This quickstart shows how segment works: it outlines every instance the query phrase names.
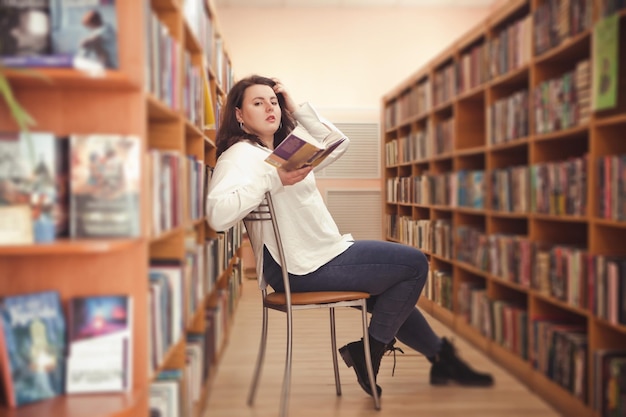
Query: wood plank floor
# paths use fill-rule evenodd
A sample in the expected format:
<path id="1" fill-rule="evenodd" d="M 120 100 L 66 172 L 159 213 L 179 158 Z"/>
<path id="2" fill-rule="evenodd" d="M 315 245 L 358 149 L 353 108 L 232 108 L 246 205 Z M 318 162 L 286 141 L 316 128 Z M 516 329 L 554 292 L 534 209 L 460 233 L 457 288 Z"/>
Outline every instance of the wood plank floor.
<path id="1" fill-rule="evenodd" d="M 406 354 L 398 354 L 394 377 L 392 376 L 393 356 L 384 356 L 378 378 L 383 391 L 380 412 L 373 409 L 373 400 L 358 387 L 354 372 L 339 359 L 343 394 L 339 397 L 335 393 L 327 310 L 294 312 L 294 360 L 290 401 L 290 416 L 297 417 L 339 416 L 344 417 L 390 416 L 485 417 L 555 417 L 560 415 L 516 379 L 434 319 L 427 317 L 438 334 L 452 338 L 462 357 L 478 369 L 492 372 L 496 380 L 495 386 L 490 388 L 434 387 L 428 384 L 429 362 L 421 355 L 400 344 Z M 245 280 L 243 287 L 243 294 L 238 305 L 228 342 L 211 385 L 207 408 L 203 417 L 273 417 L 278 415 L 280 393 L 284 368 L 285 346 L 285 318 L 283 313 L 270 311 L 268 349 L 255 405 L 248 408 L 246 401 L 259 343 L 261 318 L 260 295 L 255 280 Z M 339 309 L 336 316 L 339 347 L 361 336 L 360 312 L 352 309 Z"/>

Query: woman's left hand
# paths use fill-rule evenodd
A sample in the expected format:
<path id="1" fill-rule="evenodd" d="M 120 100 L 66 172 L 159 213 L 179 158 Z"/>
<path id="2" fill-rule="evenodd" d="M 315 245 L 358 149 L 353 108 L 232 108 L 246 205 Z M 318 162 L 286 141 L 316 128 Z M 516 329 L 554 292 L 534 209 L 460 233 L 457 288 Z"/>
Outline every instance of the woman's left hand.
<path id="1" fill-rule="evenodd" d="M 301 181 L 314 169 L 310 166 L 291 171 L 287 171 L 281 168 L 278 168 L 277 171 L 283 185 L 285 186 L 289 185 L 293 185 Z"/>

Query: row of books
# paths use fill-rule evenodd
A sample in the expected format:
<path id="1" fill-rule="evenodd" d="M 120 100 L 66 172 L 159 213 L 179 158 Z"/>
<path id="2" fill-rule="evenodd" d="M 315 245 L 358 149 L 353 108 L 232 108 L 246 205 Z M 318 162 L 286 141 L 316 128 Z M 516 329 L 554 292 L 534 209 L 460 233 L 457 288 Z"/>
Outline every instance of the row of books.
<path id="1" fill-rule="evenodd" d="M 616 14 L 611 14 L 611 19 L 605 18 L 597 22 L 593 29 L 593 54 L 589 51 L 590 58 L 583 59 L 562 75 L 549 80 L 543 80 L 533 89 L 532 99 L 535 110 L 535 125 L 532 130 L 538 133 L 545 133 L 587 123 L 593 109 L 615 108 L 618 83 L 617 75 L 619 22 Z M 426 114 L 434 107 L 444 105 L 468 89 L 477 87 L 494 78 L 523 67 L 529 60 L 529 35 L 532 30 L 524 29 L 531 16 L 526 17 L 511 25 L 511 32 L 518 35 L 505 35 L 507 28 L 502 31 L 502 38 L 489 39 L 461 54 L 458 62 L 452 60 L 435 69 L 431 82 L 428 76 L 418 84 L 408 89 L 384 108 L 384 122 L 387 129 L 407 122 L 413 116 Z M 543 53 L 559 45 L 565 40 L 591 29 L 591 0 L 552 0 L 541 4 L 535 12 L 533 21 L 536 55 Z M 624 8 L 619 2 L 606 2 L 600 16 L 605 16 Z"/>
<path id="2" fill-rule="evenodd" d="M 534 368 L 584 402 L 588 396 L 587 383 L 588 379 L 586 334 L 585 329 L 574 325 L 561 326 L 560 322 L 551 320 L 537 319 L 530 320 L 532 331 L 529 335 L 529 315 L 525 306 L 511 301 L 488 298 L 484 289 L 477 289 L 473 295 L 479 303 L 477 307 L 482 310 L 483 332 L 488 337 L 515 354 L 526 360 L 530 361 Z"/>
<path id="3" fill-rule="evenodd" d="M 149 395 L 149 407 L 151 416 L 183 417 L 190 416 L 202 397 L 202 391 L 208 380 L 218 353 L 224 342 L 226 325 L 233 312 L 229 309 L 239 289 L 229 287 L 218 291 L 216 305 L 205 309 L 205 329 L 203 333 L 197 332 L 187 332 L 185 336 L 185 368 L 171 368 L 158 371 L 150 384 Z M 237 277 L 233 277 L 230 282 L 239 282 Z"/>
<path id="4" fill-rule="evenodd" d="M 0 243 L 5 244 L 23 244 L 52 241 L 59 237 L 83 238 L 100 237 L 136 237 L 140 235 L 139 183 L 142 157 L 140 139 L 133 135 L 105 134 L 74 134 L 67 137 L 57 137 L 51 133 L 40 132 L 8 133 L 0 133 L 0 210 L 5 218 L 14 220 L 0 225 Z M 158 236 L 163 232 L 182 225 L 186 219 L 197 220 L 203 217 L 204 210 L 203 199 L 210 171 L 199 158 L 177 152 L 152 149 L 148 151 L 151 183 L 152 236 Z"/>
<path id="5" fill-rule="evenodd" d="M 531 193 L 530 186 L 529 166 L 521 165 L 523 166 L 515 166 L 491 171 L 489 175 L 491 191 L 491 209 L 498 211 L 524 213 L 528 211 L 531 205 L 528 197 Z"/>
<path id="6" fill-rule="evenodd" d="M 518 284 L 523 287 L 535 289 L 540 293 L 562 301 L 574 307 L 588 310 L 596 316 L 616 325 L 626 325 L 626 301 L 622 298 L 626 290 L 626 270 L 624 258 L 600 254 L 590 254 L 585 248 L 551 243 L 530 241 L 527 237 L 514 235 L 492 234 L 488 235 L 478 228 L 470 226 L 459 226 L 453 230 L 453 246 L 454 259 L 468 264 L 497 278 Z"/>
<path id="7" fill-rule="evenodd" d="M 454 117 L 438 123 L 434 130 L 432 127 L 433 123 L 429 118 L 420 129 L 411 131 L 407 134 L 385 143 L 385 165 L 390 166 L 417 161 L 453 151 L 454 125 Z M 494 145 L 511 141 L 515 139 L 527 137 L 529 133 L 529 95 L 527 90 L 522 90 L 507 97 L 496 100 L 492 105 L 487 108 L 488 144 Z M 431 138 L 431 131 L 434 132 Z"/>
<path id="8" fill-rule="evenodd" d="M 199 42 L 203 52 L 204 60 L 209 67 L 215 62 L 214 52 L 215 54 L 215 39 L 217 35 L 215 29 L 215 24 L 211 15 L 207 7 L 207 3 L 202 0 L 184 0 L 182 6 L 183 15 L 192 33 Z"/>
<path id="9" fill-rule="evenodd" d="M 433 91 L 432 95 L 433 101 L 432 106 L 435 107 L 448 103 L 452 98 L 456 96 L 459 88 L 458 84 L 457 75 L 456 63 L 452 61 L 445 64 L 434 72 L 432 85 Z"/>
<path id="10" fill-rule="evenodd" d="M 450 219 L 413 219 L 407 216 L 394 216 L 395 220 L 395 227 L 393 230 L 397 231 L 393 238 L 425 251 L 448 259 L 452 259 L 452 223 Z"/>
<path id="11" fill-rule="evenodd" d="M 158 236 L 164 232 L 183 225 L 186 219 L 195 220 L 201 219 L 204 214 L 204 201 L 205 189 L 211 174 L 210 168 L 200 159 L 192 155 L 182 155 L 179 151 L 150 149 L 148 154 L 151 188 L 151 208 L 152 212 L 151 235 Z"/>
<path id="12" fill-rule="evenodd" d="M 431 205 L 449 205 L 455 207 L 467 207 L 475 209 L 485 209 L 486 194 L 485 171 L 481 170 L 461 170 L 457 172 L 433 175 L 428 174 L 412 177 L 396 177 L 387 179 L 386 188 L 387 202 L 397 202 L 410 204 Z"/>
<path id="13" fill-rule="evenodd" d="M 599 158 L 597 168 L 599 182 L 598 197 L 598 215 L 603 218 L 621 221 L 626 221 L 626 154 L 619 155 L 609 155 Z"/>
<path id="14" fill-rule="evenodd" d="M 487 125 L 488 129 L 487 138 L 488 145 L 493 145 L 510 142 L 516 139 L 528 137 L 529 133 L 529 95 L 528 90 L 520 90 L 506 97 L 500 98 L 487 108 Z"/>
<path id="15" fill-rule="evenodd" d="M 386 126 L 395 126 L 410 116 L 428 111 L 434 106 L 445 104 L 457 95 L 481 85 L 490 80 L 522 67 L 531 61 L 531 39 L 533 32 L 536 40 L 536 55 L 556 46 L 565 39 L 590 28 L 591 9 L 589 0 L 554 0 L 542 5 L 536 10 L 534 24 L 530 14 L 502 28 L 494 37 L 472 46 L 468 51 L 460 53 L 459 61 L 446 64 L 439 69 L 435 70 L 431 105 L 429 101 L 419 106 L 423 111 L 415 111 L 410 109 L 422 94 L 414 94 L 415 89 L 406 93 L 395 104 L 386 109 Z M 555 10 L 561 11 L 557 16 L 553 16 Z"/>
<path id="16" fill-rule="evenodd" d="M 465 281 L 460 284 L 458 297 L 462 315 L 468 323 L 477 329 L 487 338 L 497 343 L 525 360 L 529 360 L 533 367 L 583 401 L 588 400 L 587 384 L 588 374 L 587 369 L 585 328 L 573 325 L 563 326 L 562 322 L 552 320 L 534 319 L 530 322 L 532 331 L 529 335 L 529 315 L 525 306 L 516 302 L 499 299 L 490 299 L 484 286 L 478 283 Z"/>
<path id="17" fill-rule="evenodd" d="M 470 47 L 467 51 L 461 52 L 457 67 L 457 93 L 461 94 L 500 76 L 522 67 L 530 62 L 532 51 L 531 45 L 532 39 L 532 26 L 531 15 L 522 18 L 508 24 L 492 37 Z"/>
<path id="18" fill-rule="evenodd" d="M 145 65 L 145 90 L 174 110 L 181 110 L 180 76 L 182 71 L 182 46 L 180 40 L 171 35 L 169 27 L 159 19 L 159 15 L 151 9 L 149 2 L 145 2 L 146 41 L 145 46 L 146 61 L 149 65 Z"/>
<path id="19" fill-rule="evenodd" d="M 590 117 L 591 97 L 590 60 L 582 60 L 577 63 L 574 70 L 566 72 L 561 76 L 544 81 L 534 88 L 532 92 L 534 111 L 534 126 L 532 130 L 539 134 L 549 133 L 570 128 L 587 123 Z"/>
<path id="20" fill-rule="evenodd" d="M 184 368 L 158 369 L 149 364 L 155 374 L 150 385 L 149 407 L 151 415 L 158 416 L 180 417 L 192 415 L 196 406 L 202 397 L 202 388 L 207 382 L 218 354 L 224 343 L 227 323 L 232 317 L 235 303 L 241 291 L 241 271 L 237 268 L 233 268 L 228 286 L 217 290 L 214 304 L 207 306 L 201 304 L 196 307 L 203 309 L 205 326 L 202 331 L 196 330 L 187 330 L 185 326 L 168 347 L 169 350 L 176 344 L 183 340 L 184 346 L 185 364 Z M 163 319 L 167 319 L 167 314 L 163 314 Z M 220 250 L 225 250 L 225 244 Z"/>
<path id="21" fill-rule="evenodd" d="M 459 314 L 486 337 L 496 342 L 525 360 L 529 360 L 532 366 L 585 403 L 592 397 L 591 407 L 602 417 L 617 417 L 623 415 L 626 405 L 624 398 L 626 387 L 623 381 L 626 374 L 626 351 L 622 348 L 600 348 L 592 351 L 591 370 L 588 370 L 588 349 L 585 326 L 568 323 L 565 319 L 554 317 L 535 317 L 529 321 L 529 314 L 524 305 L 510 301 L 498 299 L 490 299 L 483 284 L 472 281 L 464 281 L 459 284 L 457 296 Z M 587 391 L 591 380 L 592 392 Z"/>
<path id="22" fill-rule="evenodd" d="M 538 370 L 570 392 L 582 401 L 587 402 L 589 393 L 587 388 L 588 384 L 588 374 L 587 357 L 588 353 L 587 332 L 584 326 L 568 323 L 564 320 L 540 318 L 533 318 L 531 322 L 532 333 L 531 362 L 534 368 Z"/>
<path id="23" fill-rule="evenodd" d="M 226 338 L 226 330 L 234 312 L 236 302 L 240 295 L 243 275 L 240 267 L 231 268 L 226 287 L 216 288 L 217 280 L 228 267 L 228 263 L 240 244 L 240 225 L 209 239 L 203 244 L 187 242 L 187 255 L 184 261 L 174 260 L 152 260 L 150 270 L 149 321 L 150 325 L 149 368 L 154 374 L 150 386 L 149 405 L 152 415 L 175 416 L 189 416 L 197 404 Z M 180 344 L 184 344 L 185 368 L 172 368 L 162 369 L 164 359 L 172 349 L 178 349 Z M 200 310 L 204 317 L 204 328 L 200 330 L 196 324 L 190 326 L 190 318 L 197 315 Z M 205 295 L 214 291 L 215 297 L 211 304 L 206 304 Z M 192 236 L 188 240 L 197 241 L 198 236 Z M 188 248 L 195 247 L 195 251 Z"/>
<path id="24" fill-rule="evenodd" d="M 73 297 L 68 300 L 65 308 L 57 290 L 3 296 L 0 300 L 0 363 L 2 387 L 6 404 L 12 408 L 66 394 L 116 392 L 127 392 L 132 386 L 132 328 L 133 305 L 131 296 L 122 294 L 100 295 Z"/>
<path id="25" fill-rule="evenodd" d="M 598 412 L 600 417 L 618 417 L 626 415 L 626 350 L 618 348 L 605 348 L 592 351 L 592 357 L 593 371 L 591 376 L 593 379 L 593 399 L 592 408 Z"/>
<path id="26" fill-rule="evenodd" d="M 490 79 L 489 74 L 489 64 L 488 57 L 495 53 L 490 51 L 489 47 L 492 43 L 483 42 L 472 46 L 469 50 L 462 52 L 459 59 L 457 69 L 457 75 L 458 93 L 461 94 L 479 86 Z M 500 41 L 494 38 L 494 42 Z"/>
<path id="27" fill-rule="evenodd" d="M 20 2 L 12 0 L 0 0 L 2 12 L 0 22 L 0 62 L 6 66 L 29 67 L 71 67 L 88 70 L 119 69 L 119 63 L 116 0 L 32 0 Z M 180 51 L 180 39 L 176 40 L 169 36 L 167 26 L 160 23 L 153 12 L 149 1 L 144 1 L 146 14 L 153 14 L 152 18 L 147 19 L 146 36 L 147 42 L 146 49 L 148 61 L 159 65 L 146 65 L 148 89 L 166 102 L 175 101 L 178 95 L 174 93 L 176 74 L 181 73 L 175 58 Z M 207 66 L 211 66 L 219 60 L 223 60 L 224 51 L 219 51 L 218 38 L 213 20 L 203 0 L 186 0 L 182 6 L 184 18 L 202 48 Z M 159 68 L 163 71 L 158 74 L 150 72 L 149 68 Z M 174 108 L 179 108 L 177 103 L 172 103 Z M 223 73 L 227 70 L 220 69 L 217 73 Z"/>
<path id="28" fill-rule="evenodd" d="M 455 207 L 485 208 L 485 194 L 489 188 L 491 197 L 488 208 L 499 212 L 532 213 L 559 215 L 584 216 L 587 212 L 588 155 L 561 161 L 515 166 L 487 171 L 462 171 L 439 174 L 427 174 L 411 177 L 397 177 L 386 179 L 386 194 L 387 202 L 426 205 L 445 205 Z M 622 220 L 624 201 L 626 197 L 624 182 L 621 178 L 622 174 L 620 156 L 607 156 L 599 159 L 598 168 L 602 174 L 600 178 L 599 197 L 600 217 Z"/>
<path id="29" fill-rule="evenodd" d="M 575 70 L 567 72 L 562 76 L 542 82 L 532 91 L 535 118 L 533 132 L 538 133 L 548 133 L 577 126 L 588 122 L 591 114 L 591 93 L 590 60 L 582 60 L 576 66 Z M 488 143 L 492 145 L 528 136 L 529 132 L 529 90 L 523 90 L 496 101 L 487 109 Z M 395 139 L 405 141 L 394 149 L 389 144 L 387 165 L 413 161 L 453 151 L 454 118 L 436 124 L 432 141 L 434 142 L 429 148 L 429 143 L 423 144 L 424 137 L 428 138 L 428 128 L 418 134 L 410 134 L 406 137 Z M 426 152 L 420 151 L 426 146 Z"/>
<path id="30" fill-rule="evenodd" d="M 452 292 L 453 284 L 451 271 L 443 269 L 439 269 L 429 268 L 428 277 L 422 293 L 426 297 L 442 307 L 452 311 L 453 307 L 453 299 Z"/>
<path id="31" fill-rule="evenodd" d="M 579 158 L 571 158 L 565 161 L 536 164 L 528 166 L 524 165 L 495 170 L 491 171 L 491 209 L 504 212 L 528 213 L 526 212 L 557 215 L 585 216 L 587 207 L 587 156 Z"/>
<path id="32" fill-rule="evenodd" d="M 225 231 L 216 233 L 215 237 L 208 237 L 203 241 L 198 233 L 192 231 L 186 232 L 185 243 L 185 259 L 151 259 L 148 280 L 150 284 L 149 298 L 150 302 L 150 337 L 151 343 L 150 366 L 153 370 L 160 365 L 168 350 L 175 344 L 179 342 L 189 324 L 189 320 L 203 307 L 206 296 L 219 290 L 217 281 L 229 267 L 229 262 L 234 256 L 241 243 L 241 226 L 237 225 Z M 240 277 L 236 275 L 237 281 L 241 281 Z M 238 273 L 237 268 L 232 268 Z"/>
<path id="33" fill-rule="evenodd" d="M 3 222 L 0 231 L 0 241 L 4 244 L 20 244 L 51 241 L 60 236 L 69 236 L 73 238 L 111 236 L 109 237 L 140 236 L 139 184 L 141 161 L 140 142 L 138 137 L 131 135 L 101 134 L 77 134 L 64 138 L 57 138 L 51 132 L 0 133 L 0 208 L 5 216 L 11 216 L 14 222 Z"/>
<path id="34" fill-rule="evenodd" d="M 531 15 L 528 15 L 512 22 L 503 28 L 494 38 L 490 40 L 487 46 L 488 54 L 485 58 L 489 66 L 488 74 L 490 79 L 496 78 L 523 67 L 530 62 L 532 54 L 532 34 L 533 32 Z"/>
<path id="35" fill-rule="evenodd" d="M 623 257 L 589 253 L 585 248 L 542 241 L 532 241 L 527 236 L 501 233 L 487 234 L 482 228 L 468 225 L 452 227 L 449 220 L 442 219 L 430 220 L 414 220 L 407 216 L 387 215 L 387 224 L 393 232 L 391 237 L 395 239 L 446 259 L 453 260 L 469 265 L 497 279 L 510 282 L 564 302 L 571 306 L 590 311 L 596 316 L 616 325 L 626 325 L 626 302 L 623 297 L 626 292 L 626 263 Z"/>
<path id="36" fill-rule="evenodd" d="M 593 14 L 593 4 L 591 0 L 548 0 L 538 6 L 533 15 L 533 30 L 534 36 L 535 54 L 539 55 L 561 44 L 566 40 L 589 29 L 591 26 Z"/>
<path id="37" fill-rule="evenodd" d="M 407 134 L 385 143 L 385 166 L 394 166 L 400 164 L 404 164 L 425 159 L 434 155 L 434 144 L 430 137 L 433 123 L 429 118 L 421 130 L 412 130 Z"/>
<path id="38" fill-rule="evenodd" d="M 385 126 L 394 126 L 407 119 L 412 116 L 419 115 L 426 115 L 432 108 L 432 99 L 433 87 L 432 89 L 430 78 L 426 78 L 421 80 L 413 87 L 409 89 L 398 97 L 393 104 L 386 107 L 384 113 Z"/>

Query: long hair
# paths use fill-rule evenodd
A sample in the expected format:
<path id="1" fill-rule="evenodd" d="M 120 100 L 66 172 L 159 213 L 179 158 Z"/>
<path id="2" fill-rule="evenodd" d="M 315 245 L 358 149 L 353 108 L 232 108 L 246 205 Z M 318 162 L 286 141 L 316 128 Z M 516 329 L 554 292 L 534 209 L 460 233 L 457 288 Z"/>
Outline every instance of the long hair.
<path id="1" fill-rule="evenodd" d="M 242 108 L 244 94 L 247 88 L 256 85 L 266 85 L 273 88 L 276 83 L 272 79 L 257 75 L 252 75 L 239 81 L 232 86 L 227 96 L 226 103 L 221 112 L 221 118 L 216 136 L 216 156 L 218 157 L 231 146 L 240 141 L 247 140 L 265 147 L 265 146 L 259 137 L 253 134 L 247 133 L 241 129 L 240 125 L 236 118 L 236 108 Z M 278 92 L 277 97 L 281 112 L 281 125 L 274 135 L 274 145 L 275 147 L 284 140 L 287 135 L 292 131 L 295 126 L 295 119 L 286 111 L 285 100 L 282 94 Z"/>

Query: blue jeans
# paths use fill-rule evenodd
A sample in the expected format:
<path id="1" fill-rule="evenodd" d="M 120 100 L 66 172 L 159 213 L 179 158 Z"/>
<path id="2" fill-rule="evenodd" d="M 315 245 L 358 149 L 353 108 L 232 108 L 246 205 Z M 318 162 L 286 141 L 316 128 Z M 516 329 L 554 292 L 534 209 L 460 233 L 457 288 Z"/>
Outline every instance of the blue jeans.
<path id="1" fill-rule="evenodd" d="M 294 292 L 331 291 L 360 291 L 369 293 L 372 297 L 368 301 L 368 310 L 371 314 L 369 329 L 370 336 L 383 343 L 389 343 L 396 337 L 403 343 L 428 357 L 434 357 L 440 349 L 441 340 L 434 332 L 416 305 L 426 281 L 429 266 L 426 256 L 418 249 L 405 245 L 386 241 L 360 240 L 351 245 L 348 249 L 315 271 L 305 275 L 289 274 L 290 288 Z M 284 291 L 280 267 L 264 247 L 264 275 L 269 285 L 276 291 Z"/>

